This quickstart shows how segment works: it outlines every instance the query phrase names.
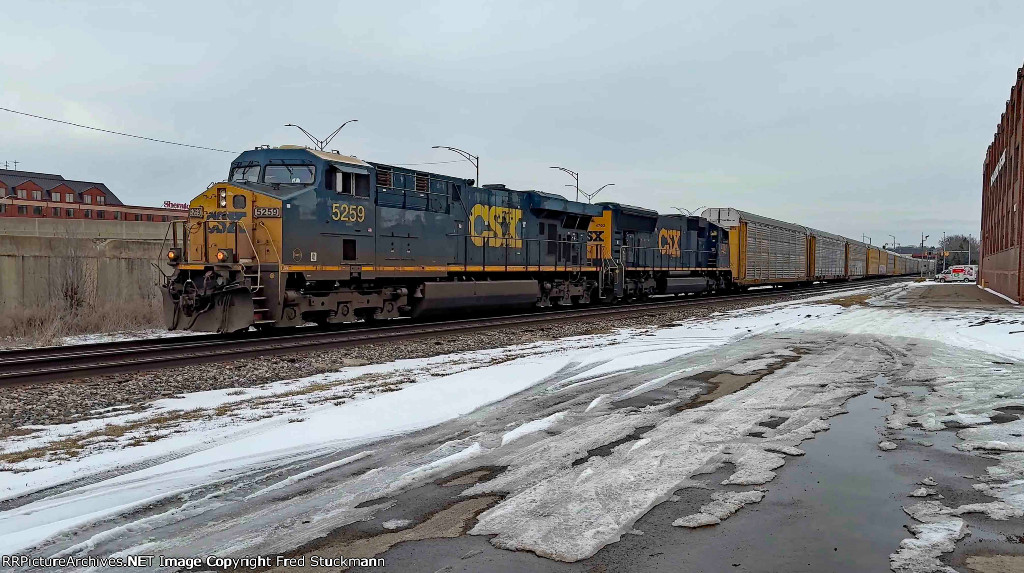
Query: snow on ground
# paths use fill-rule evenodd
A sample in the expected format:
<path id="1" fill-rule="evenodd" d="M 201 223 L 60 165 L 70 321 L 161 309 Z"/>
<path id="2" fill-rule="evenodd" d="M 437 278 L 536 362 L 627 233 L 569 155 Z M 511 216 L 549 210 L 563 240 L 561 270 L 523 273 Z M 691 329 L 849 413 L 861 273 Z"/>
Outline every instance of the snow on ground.
<path id="1" fill-rule="evenodd" d="M 482 515 L 472 533 L 495 535 L 494 544 L 569 560 L 585 557 L 630 531 L 635 520 L 702 471 L 730 462 L 735 472 L 723 483 L 758 485 L 771 480 L 788 455 L 801 455 L 798 443 L 829 427 L 825 419 L 841 412 L 844 401 L 870 387 L 871 361 L 884 362 L 884 352 L 875 347 L 830 347 L 754 384 L 701 407 L 666 417 L 654 407 L 628 412 L 614 408 L 617 402 L 657 390 L 713 364 L 651 369 L 703 350 L 771 332 L 798 330 L 831 335 L 906 336 L 1016 359 L 1024 358 L 1022 312 L 975 310 L 944 311 L 900 308 L 896 295 L 911 286 L 861 288 L 861 293 L 882 293 L 861 306 L 846 307 L 825 303 L 829 296 L 721 314 L 660 329 L 643 329 L 346 369 L 336 373 L 274 383 L 259 388 L 209 391 L 158 401 L 145 411 L 126 413 L 116 410 L 73 424 L 40 428 L 33 434 L 0 440 L 6 464 L 0 475 L 0 499 L 14 498 L 63 484 L 65 490 L 0 513 L 0 554 L 35 546 L 54 536 L 189 493 L 212 483 L 266 479 L 313 459 L 389 436 L 433 426 L 535 386 L 554 393 L 602 383 L 644 368 L 649 371 L 622 393 L 597 395 L 584 410 L 519 421 L 493 440 L 472 439 L 439 447 L 432 461 L 394 475 L 384 496 L 438 477 L 482 457 L 510 469 L 466 493 L 513 492 Z M 918 420 L 927 430 L 951 421 L 975 423 L 994 413 L 994 408 L 1021 402 L 1005 397 L 1020 381 L 953 381 L 937 387 L 919 404 L 897 396 L 890 428 Z M 1008 453 L 981 485 L 1003 504 L 983 511 L 1011 513 L 1024 505 L 1024 453 Z M 938 522 L 922 523 L 899 559 L 925 558 L 961 533 L 951 513 Z M 961 431 L 964 447 L 1015 452 L 1019 440 L 1009 434 Z M 266 495 L 356 461 L 347 457 L 275 480 L 254 495 Z M 647 425 L 655 425 L 641 438 L 577 466 L 569 464 L 589 449 L 607 444 Z M 784 413 L 785 422 L 753 444 L 747 432 L 776 413 Z M 769 368 L 777 359 L 765 356 L 728 368 L 736 374 Z M 220 498 L 192 500 L 173 511 L 183 513 L 230 502 Z M 359 501 L 351 495 L 336 503 L 352 505 L 345 515 L 365 516 L 371 509 L 352 510 Z M 235 542 L 237 551 L 260 544 L 257 534 Z M 83 551 L 117 533 L 110 529 L 75 551 Z M 555 426 L 566 429 L 545 440 L 536 437 Z M 782 348 L 770 351 L 778 360 L 796 355 Z"/>

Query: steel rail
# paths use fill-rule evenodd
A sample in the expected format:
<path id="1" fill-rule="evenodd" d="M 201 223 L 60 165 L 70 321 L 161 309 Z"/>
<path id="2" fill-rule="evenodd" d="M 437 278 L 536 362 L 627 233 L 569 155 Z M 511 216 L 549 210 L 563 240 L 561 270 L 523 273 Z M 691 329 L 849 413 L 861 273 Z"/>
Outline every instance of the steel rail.
<path id="1" fill-rule="evenodd" d="M 448 320 L 437 322 L 405 322 L 379 326 L 372 323 L 361 328 L 304 332 L 288 332 L 273 336 L 238 336 L 213 335 L 189 336 L 130 342 L 119 346 L 117 342 L 37 349 L 41 353 L 33 355 L 31 351 L 0 351 L 0 386 L 66 380 L 91 376 L 135 372 L 206 363 L 364 345 L 370 343 L 486 329 L 631 314 L 690 306 L 724 304 L 737 301 L 856 290 L 872 285 L 908 279 L 901 277 L 885 277 L 880 279 L 867 279 L 851 283 L 837 283 L 784 290 L 768 289 L 760 292 L 711 297 L 689 297 L 613 306 L 594 306 L 560 310 Z"/>

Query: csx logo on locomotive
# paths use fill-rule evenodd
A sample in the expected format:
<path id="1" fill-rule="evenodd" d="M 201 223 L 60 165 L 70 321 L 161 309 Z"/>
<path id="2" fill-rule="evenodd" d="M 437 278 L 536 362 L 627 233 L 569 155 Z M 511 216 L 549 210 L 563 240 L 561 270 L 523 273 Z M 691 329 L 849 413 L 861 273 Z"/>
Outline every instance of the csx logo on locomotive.
<path id="1" fill-rule="evenodd" d="M 519 248 L 523 245 L 519 234 L 519 224 L 522 217 L 522 210 L 505 207 L 475 204 L 471 212 L 470 217 L 469 228 L 471 239 L 476 246 L 506 247 Z"/>
<path id="2" fill-rule="evenodd" d="M 238 221 L 245 217 L 246 212 L 234 212 L 218 211 L 209 213 L 206 222 L 207 228 L 207 232 L 211 234 L 224 234 L 222 233 L 232 234 L 236 232 Z M 244 227 L 238 230 L 244 233 Z"/>
<path id="3" fill-rule="evenodd" d="M 661 229 L 658 235 L 659 246 L 661 254 L 678 257 L 681 254 L 680 247 L 681 230 Z"/>

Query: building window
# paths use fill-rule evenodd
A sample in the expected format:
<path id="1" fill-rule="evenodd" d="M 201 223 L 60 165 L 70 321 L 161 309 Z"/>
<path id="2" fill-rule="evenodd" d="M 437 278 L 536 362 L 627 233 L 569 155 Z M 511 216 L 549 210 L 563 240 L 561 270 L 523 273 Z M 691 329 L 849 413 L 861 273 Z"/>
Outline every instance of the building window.
<path id="1" fill-rule="evenodd" d="M 121 220 L 122 218 L 122 213 L 119 211 L 114 211 L 113 214 L 114 219 L 117 220 Z"/>
<path id="2" fill-rule="evenodd" d="M 17 210 L 19 215 L 27 215 L 28 211 L 26 205 L 19 205 Z"/>
<path id="3" fill-rule="evenodd" d="M 51 201 L 56 202 L 60 202 L 61 198 L 61 193 L 57 192 L 52 192 L 51 195 Z"/>
<path id="4" fill-rule="evenodd" d="M 70 208 L 65 210 L 65 216 L 69 218 L 73 218 L 75 214 L 75 210 Z"/>
<path id="5" fill-rule="evenodd" d="M 136 213 L 134 214 L 133 215 L 133 220 L 136 221 L 140 221 L 140 215 Z"/>
<path id="6" fill-rule="evenodd" d="M 0 203 L 0 214 L 2 214 L 6 213 L 7 209 L 7 205 L 3 203 Z"/>
<path id="7" fill-rule="evenodd" d="M 87 194 L 83 194 L 83 203 L 88 204 L 92 204 L 92 196 Z"/>
<path id="8" fill-rule="evenodd" d="M 41 190 L 33 190 L 32 193 L 32 199 L 37 201 L 41 201 L 43 199 L 43 195 Z"/>
<path id="9" fill-rule="evenodd" d="M 167 222 L 169 221 L 169 217 L 166 215 L 165 215 L 161 217 L 162 222 Z"/>
<path id="10" fill-rule="evenodd" d="M 43 207 L 41 206 L 33 206 L 33 215 L 38 216 L 42 216 L 44 212 Z"/>
<path id="11" fill-rule="evenodd" d="M 153 215 L 151 214 L 147 214 L 146 216 L 146 220 L 152 222 L 153 220 Z"/>
<path id="12" fill-rule="evenodd" d="M 96 196 L 96 204 L 99 205 L 105 205 L 105 196 Z"/>
<path id="13" fill-rule="evenodd" d="M 84 218 L 92 218 L 92 211 L 89 209 L 85 209 L 84 208 L 83 213 Z"/>
<path id="14" fill-rule="evenodd" d="M 74 198 L 74 194 L 70 193 L 66 193 L 68 194 L 65 194 L 65 198 L 66 202 L 73 203 L 75 199 Z"/>
<path id="15" fill-rule="evenodd" d="M 56 207 L 52 207 L 51 210 L 51 215 L 54 217 L 59 217 L 60 215 L 60 208 Z"/>
<path id="16" fill-rule="evenodd" d="M 97 218 L 100 219 L 105 219 L 105 211 L 103 210 L 97 210 L 96 213 Z"/>
<path id="17" fill-rule="evenodd" d="M 17 189 L 17 198 L 22 199 L 26 199 L 27 195 L 26 190 L 22 189 Z"/>

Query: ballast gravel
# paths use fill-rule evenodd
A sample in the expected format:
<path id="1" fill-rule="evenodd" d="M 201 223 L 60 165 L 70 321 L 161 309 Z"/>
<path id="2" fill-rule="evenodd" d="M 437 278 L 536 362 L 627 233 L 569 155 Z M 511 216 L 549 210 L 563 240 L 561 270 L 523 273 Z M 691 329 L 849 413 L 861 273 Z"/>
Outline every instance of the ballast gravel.
<path id="1" fill-rule="evenodd" d="M 187 366 L 146 372 L 101 376 L 70 382 L 42 383 L 6 388 L 0 395 L 0 438 L 23 431 L 18 428 L 75 422 L 104 414 L 109 415 L 111 409 L 134 411 L 145 409 L 150 402 L 187 393 L 237 387 L 254 387 L 284 379 L 305 377 L 339 370 L 346 367 L 504 347 L 511 343 L 522 344 L 567 337 L 594 334 L 622 328 L 645 328 L 653 326 L 669 326 L 676 321 L 708 317 L 712 314 L 817 296 L 823 293 L 810 291 L 782 294 L 751 300 L 707 299 L 706 304 L 654 310 L 639 310 L 636 314 L 571 320 L 558 324 L 550 323 L 472 332 L 448 334 L 338 349 Z"/>

